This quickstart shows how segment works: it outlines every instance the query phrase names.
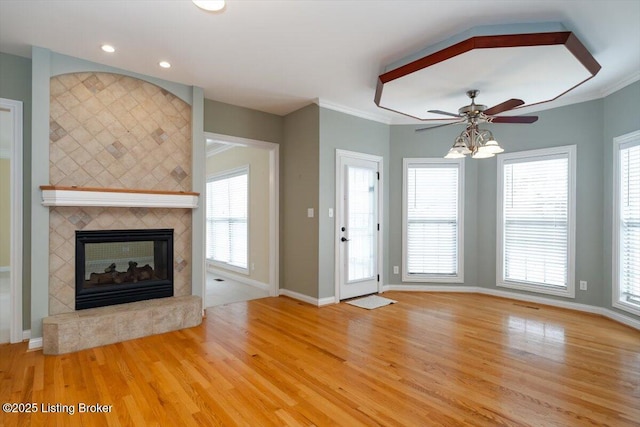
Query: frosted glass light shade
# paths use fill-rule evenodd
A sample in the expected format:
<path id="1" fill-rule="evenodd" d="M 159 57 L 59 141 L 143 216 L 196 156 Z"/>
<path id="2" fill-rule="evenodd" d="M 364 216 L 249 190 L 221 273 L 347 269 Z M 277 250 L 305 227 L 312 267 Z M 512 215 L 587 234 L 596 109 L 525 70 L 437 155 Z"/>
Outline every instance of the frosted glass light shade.
<path id="1" fill-rule="evenodd" d="M 491 139 L 485 143 L 484 147 L 483 148 L 487 151 L 496 154 L 504 152 L 504 150 L 498 143 L 498 142 L 493 139 Z"/>
<path id="2" fill-rule="evenodd" d="M 481 146 L 476 152 L 472 154 L 472 158 L 476 159 L 493 157 L 496 155 L 493 153 L 484 146 Z"/>

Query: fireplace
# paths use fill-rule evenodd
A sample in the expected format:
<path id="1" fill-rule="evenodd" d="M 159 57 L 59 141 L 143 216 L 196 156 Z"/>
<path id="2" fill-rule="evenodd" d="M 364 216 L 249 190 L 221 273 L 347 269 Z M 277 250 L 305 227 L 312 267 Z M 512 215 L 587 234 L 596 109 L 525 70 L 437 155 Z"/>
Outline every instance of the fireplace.
<path id="1" fill-rule="evenodd" d="M 77 310 L 173 296 L 173 229 L 147 229 L 143 230 L 120 230 L 76 231 L 76 290 L 75 309 Z"/>

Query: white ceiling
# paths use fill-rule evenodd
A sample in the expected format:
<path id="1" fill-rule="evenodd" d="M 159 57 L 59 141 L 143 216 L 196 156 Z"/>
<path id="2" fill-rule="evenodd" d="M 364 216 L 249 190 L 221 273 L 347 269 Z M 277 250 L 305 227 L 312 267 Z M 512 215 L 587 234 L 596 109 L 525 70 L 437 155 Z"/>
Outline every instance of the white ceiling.
<path id="1" fill-rule="evenodd" d="M 535 108 L 548 108 L 601 97 L 640 78 L 640 1 L 587 1 L 501 0 L 497 1 L 341 0 L 229 0 L 224 13 L 206 13 L 187 0 L 144 1 L 140 0 L 77 1 L 43 0 L 0 0 L 0 51 L 30 57 L 30 46 L 39 46 L 64 54 L 148 75 L 203 88 L 207 98 L 271 113 L 284 115 L 319 99 L 321 104 L 388 123 L 415 123 L 419 121 L 376 107 L 374 98 L 377 76 L 385 71 L 386 66 L 475 26 L 527 23 L 558 22 L 574 33 L 603 67 L 594 78 L 558 100 Z M 463 92 L 469 88 L 460 81 L 459 107 L 469 102 Z M 115 45 L 116 54 L 106 54 L 99 49 L 104 42 Z M 159 60 L 169 60 L 173 66 L 167 70 L 157 67 Z"/>

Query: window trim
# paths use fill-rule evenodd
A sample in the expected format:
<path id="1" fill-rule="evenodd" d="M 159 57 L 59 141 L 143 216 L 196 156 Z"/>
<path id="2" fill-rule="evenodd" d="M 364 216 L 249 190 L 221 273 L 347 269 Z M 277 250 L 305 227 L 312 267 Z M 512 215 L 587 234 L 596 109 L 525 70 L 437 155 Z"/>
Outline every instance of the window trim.
<path id="1" fill-rule="evenodd" d="M 464 158 L 458 159 L 430 158 L 403 158 L 402 223 L 402 282 L 409 282 L 440 283 L 464 283 L 464 209 L 465 189 Z M 407 172 L 409 167 L 415 165 L 442 165 L 444 164 L 457 165 L 458 173 L 458 213 L 457 217 L 458 225 L 457 247 L 458 251 L 457 268 L 457 275 L 423 274 L 408 274 L 408 251 L 407 244 L 408 208 L 407 204 L 408 198 L 408 176 Z"/>
<path id="2" fill-rule="evenodd" d="M 207 258 L 206 253 L 207 242 L 208 236 L 205 236 L 205 263 L 214 267 L 221 268 L 248 276 L 250 272 L 249 266 L 251 265 L 250 254 L 250 244 L 251 240 L 250 235 L 250 218 L 251 214 L 250 209 L 250 194 L 251 182 L 250 165 L 246 164 L 238 167 L 213 174 L 207 175 L 205 185 L 205 191 L 207 191 L 206 187 L 209 182 L 232 178 L 238 176 L 244 175 L 246 172 L 247 178 L 247 256 L 247 267 L 244 268 L 221 261 Z M 205 232 L 206 234 L 208 218 L 206 211 L 207 207 L 205 205 Z"/>
<path id="3" fill-rule="evenodd" d="M 620 149 L 629 148 L 640 144 L 640 130 L 632 132 L 613 138 L 613 194 L 612 217 L 612 306 L 640 317 L 640 306 L 624 301 L 620 300 L 620 271 L 619 267 L 620 263 L 620 255 L 619 251 L 620 239 L 620 188 Z"/>
<path id="4" fill-rule="evenodd" d="M 577 149 L 576 145 L 563 146 L 502 154 L 497 155 L 497 173 L 496 228 L 496 286 L 575 299 L 575 272 L 576 210 L 576 167 Z M 504 167 L 505 163 L 512 160 L 535 161 L 564 157 L 568 157 L 568 191 L 568 243 L 567 284 L 566 288 L 555 288 L 535 283 L 507 280 L 504 277 L 504 229 L 503 225 L 504 219 L 503 205 L 504 199 Z"/>

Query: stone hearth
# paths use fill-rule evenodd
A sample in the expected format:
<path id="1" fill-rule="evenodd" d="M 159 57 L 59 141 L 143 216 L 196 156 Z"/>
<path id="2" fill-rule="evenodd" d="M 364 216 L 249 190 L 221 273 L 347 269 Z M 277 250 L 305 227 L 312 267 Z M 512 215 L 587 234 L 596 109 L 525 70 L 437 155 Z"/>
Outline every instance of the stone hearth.
<path id="1" fill-rule="evenodd" d="M 201 309 L 202 305 L 201 298 L 196 296 L 185 296 L 150 300 L 84 310 L 48 317 L 43 320 L 43 353 L 53 355 L 62 354 L 99 346 L 200 325 L 202 320 Z"/>

